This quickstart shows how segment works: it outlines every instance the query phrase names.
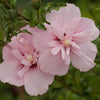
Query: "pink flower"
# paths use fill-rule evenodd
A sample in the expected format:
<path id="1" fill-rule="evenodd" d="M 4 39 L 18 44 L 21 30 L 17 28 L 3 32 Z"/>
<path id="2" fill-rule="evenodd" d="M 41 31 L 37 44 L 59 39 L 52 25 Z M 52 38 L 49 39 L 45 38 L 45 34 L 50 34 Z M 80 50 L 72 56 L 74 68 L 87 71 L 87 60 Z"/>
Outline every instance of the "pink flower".
<path id="1" fill-rule="evenodd" d="M 89 70 L 95 66 L 95 65 L 94 61 L 97 53 L 97 49 L 96 47 L 91 41 L 95 40 L 98 36 L 99 35 L 99 31 L 92 20 L 87 18 L 81 17 L 81 14 L 79 8 L 72 4 L 67 4 L 67 6 L 65 7 L 60 8 L 60 10 L 58 11 L 52 10 L 52 12 L 46 15 L 47 20 L 52 24 L 50 25 L 45 24 L 47 31 L 43 31 L 36 28 L 32 29 L 27 29 L 33 34 L 33 38 L 34 42 L 36 48 L 42 52 L 43 52 L 40 57 L 39 60 L 40 66 L 41 64 L 40 69 L 46 71 L 44 72 L 56 75 L 62 75 L 66 74 L 69 68 L 69 64 L 72 63 L 73 66 L 81 71 L 85 72 Z"/>
<path id="2" fill-rule="evenodd" d="M 0 64 L 0 80 L 5 83 L 6 82 L 7 82 L 13 85 L 20 86 L 24 85 L 25 87 L 26 92 L 31 95 L 36 95 L 40 94 L 40 95 L 46 92 L 48 88 L 48 85 L 51 84 L 54 78 L 54 76 L 43 72 L 44 71 L 40 69 L 40 64 L 38 63 L 39 55 L 40 55 L 38 51 L 34 48 L 32 37 L 32 36 L 26 33 L 20 33 L 17 37 L 15 36 L 13 37 L 11 42 L 6 45 L 3 49 L 3 59 L 4 59 L 3 63 Z"/>

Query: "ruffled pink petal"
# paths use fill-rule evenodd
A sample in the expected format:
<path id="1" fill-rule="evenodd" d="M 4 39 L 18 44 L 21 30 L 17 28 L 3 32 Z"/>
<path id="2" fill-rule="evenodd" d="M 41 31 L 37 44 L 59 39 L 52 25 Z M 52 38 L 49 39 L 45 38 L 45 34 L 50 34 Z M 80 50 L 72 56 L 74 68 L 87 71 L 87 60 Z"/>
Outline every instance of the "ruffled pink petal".
<path id="1" fill-rule="evenodd" d="M 59 51 L 60 53 L 61 46 L 56 46 L 58 47 L 53 47 L 55 48 L 51 49 L 51 53 L 54 55 L 56 55 Z"/>
<path id="2" fill-rule="evenodd" d="M 66 48 L 65 57 L 65 59 L 64 60 L 66 65 L 69 65 L 70 63 L 70 48 Z"/>
<path id="3" fill-rule="evenodd" d="M 24 66 L 17 74 L 20 76 L 18 77 L 23 77 L 26 72 L 28 71 L 29 67 L 30 66 Z"/>
<path id="4" fill-rule="evenodd" d="M 13 49 L 9 52 L 13 52 L 12 53 L 16 59 L 17 58 L 19 60 L 23 60 L 24 58 L 21 53 L 18 49 Z"/>
<path id="5" fill-rule="evenodd" d="M 22 38 L 19 40 L 21 45 L 23 45 L 23 49 L 25 49 L 27 53 L 32 54 L 30 53 L 34 53 L 33 52 L 34 47 L 33 44 L 32 35 L 30 39 L 31 41 L 31 43 L 28 39 L 26 42 L 26 38 Z"/>
<path id="6" fill-rule="evenodd" d="M 11 39 L 11 40 L 12 41 L 7 44 L 13 48 L 17 48 L 18 47 L 17 44 L 17 40 L 16 42 L 17 37 L 15 36 L 14 35 Z"/>
<path id="7" fill-rule="evenodd" d="M 75 49 L 70 50 L 72 51 L 70 55 L 72 64 L 73 66 L 83 72 L 84 72 L 88 71 L 95 66 L 94 60 L 91 59 L 91 58 L 84 54 L 82 52 Z"/>
<path id="8" fill-rule="evenodd" d="M 33 40 L 34 44 L 38 51 L 39 49 L 41 52 L 46 50 L 44 49 L 46 49 L 50 48 L 48 44 L 48 43 L 52 41 L 55 37 L 49 33 L 47 32 L 49 31 L 44 31 L 37 28 L 34 28 L 34 31 L 32 32 L 33 34 Z"/>
<path id="9" fill-rule="evenodd" d="M 79 24 L 81 18 L 73 18 L 71 22 L 70 21 L 69 25 L 65 25 L 64 29 L 64 33 L 63 34 L 65 33 L 70 35 L 74 33 L 76 31 Z"/>
<path id="10" fill-rule="evenodd" d="M 4 46 L 3 51 L 3 59 L 5 60 L 10 59 L 14 59 L 14 57 L 11 51 L 12 49 L 9 45 L 5 45 L 7 46 Z"/>
<path id="11" fill-rule="evenodd" d="M 21 62 L 21 64 L 28 66 L 32 65 L 31 64 L 31 62 L 27 61 L 29 60 L 23 59 Z"/>
<path id="12" fill-rule="evenodd" d="M 97 49 L 96 45 L 90 42 L 83 42 L 85 43 L 80 43 L 78 44 L 82 53 L 87 56 L 91 58 L 92 60 L 96 60 L 95 59 L 97 53 Z"/>
<path id="13" fill-rule="evenodd" d="M 67 4 L 67 6 L 65 7 L 60 8 L 60 10 L 58 11 L 54 10 L 53 9 L 51 13 L 47 14 L 47 18 L 46 16 L 47 22 L 48 20 L 51 24 L 51 26 L 52 26 L 57 30 L 61 31 L 65 25 L 67 25 L 71 22 L 73 18 L 80 18 L 81 16 L 81 14 L 79 8 L 77 7 L 73 4 Z"/>
<path id="14" fill-rule="evenodd" d="M 33 46 L 32 35 L 31 35 L 27 33 L 21 33 L 17 35 L 18 40 L 19 39 L 23 38 L 24 39 L 29 43 L 30 43 L 31 46 Z"/>
<path id="15" fill-rule="evenodd" d="M 88 41 L 92 41 L 96 39 L 99 35 L 99 31 L 95 25 L 94 21 L 90 20 L 92 19 L 85 18 L 81 18 L 80 22 L 77 29 L 76 34 L 73 34 L 72 38 L 73 36 L 73 41 L 80 42 Z"/>
<path id="16" fill-rule="evenodd" d="M 28 94 L 32 96 L 42 95 L 42 94 L 46 93 L 47 89 L 48 91 L 48 86 L 53 82 L 54 78 L 54 76 L 52 75 L 47 74 L 38 69 L 32 69 L 34 70 L 29 70 L 26 74 L 24 78 L 25 85 L 25 89 Z"/>
<path id="17" fill-rule="evenodd" d="M 74 42 L 72 42 L 71 45 L 74 49 L 80 50 L 80 48 L 78 44 Z"/>
<path id="18" fill-rule="evenodd" d="M 46 72 L 47 73 L 54 74 L 52 75 L 57 75 L 62 76 L 60 75 L 65 75 L 68 71 L 69 66 L 65 64 L 64 60 L 62 60 L 61 53 L 60 52 L 56 55 L 51 54 L 51 52 L 52 51 L 48 50 L 43 53 L 41 55 L 39 59 L 38 65 L 39 64 L 40 65 L 40 69 Z"/>
<path id="19" fill-rule="evenodd" d="M 4 62 L 0 64 L 0 80 L 5 83 L 7 83 L 5 82 L 12 84 L 12 85 L 21 86 L 23 85 L 23 78 L 20 78 L 17 74 L 17 72 L 21 69 L 21 65 L 15 60 L 10 60 L 8 61 L 4 61 Z"/>
<path id="20" fill-rule="evenodd" d="M 48 45 L 51 47 L 59 46 L 60 45 L 58 41 L 51 41 L 47 43 L 49 44 Z"/>
<path id="21" fill-rule="evenodd" d="M 61 56 L 64 61 L 65 58 L 65 51 L 64 47 L 61 47 Z"/>
<path id="22" fill-rule="evenodd" d="M 27 41 L 28 41 L 29 44 L 32 48 L 33 46 L 33 44 L 32 35 L 25 33 L 21 33 L 16 36 L 18 37 L 15 36 L 10 39 L 13 40 L 9 43 L 7 44 L 9 45 L 13 48 L 18 48 L 16 49 L 20 48 L 21 50 L 22 45 L 21 45 L 23 41 L 22 42 L 23 39 Z"/>

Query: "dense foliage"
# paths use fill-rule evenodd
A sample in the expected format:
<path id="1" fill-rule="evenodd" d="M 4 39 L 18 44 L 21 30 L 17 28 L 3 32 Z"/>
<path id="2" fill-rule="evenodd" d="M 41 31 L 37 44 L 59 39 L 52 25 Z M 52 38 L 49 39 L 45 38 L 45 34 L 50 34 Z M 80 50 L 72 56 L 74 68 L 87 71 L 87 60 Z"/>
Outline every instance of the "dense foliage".
<path id="1" fill-rule="evenodd" d="M 100 1 L 98 0 L 39 0 L 38 2 L 34 2 L 33 4 L 33 0 L 0 0 L 0 62 L 2 62 L 2 49 L 5 44 L 10 41 L 11 37 L 21 32 L 20 28 L 25 25 L 28 24 L 33 27 L 37 26 L 37 27 L 41 29 L 46 30 L 45 26 L 43 24 L 44 22 L 50 24 L 50 23 L 46 21 L 45 15 L 53 9 L 54 9 L 58 10 L 60 7 L 65 6 L 65 4 L 66 2 L 73 3 L 79 7 L 81 11 L 82 16 L 85 17 L 92 18 L 95 22 L 98 28 L 100 29 Z M 98 53 L 95 62 L 97 63 L 96 64 L 95 68 L 85 73 L 83 73 L 79 71 L 71 66 L 69 72 L 64 76 L 60 77 L 56 77 L 55 81 L 53 83 L 50 87 L 47 93 L 41 96 L 33 97 L 32 97 L 28 95 L 24 92 L 23 87 L 19 88 L 6 84 L 0 83 L 0 100 L 100 100 L 100 56 L 100 38 L 99 38 L 93 42 L 97 45 L 98 51 Z M 27 30 L 23 30 L 21 31 L 25 31 Z"/>

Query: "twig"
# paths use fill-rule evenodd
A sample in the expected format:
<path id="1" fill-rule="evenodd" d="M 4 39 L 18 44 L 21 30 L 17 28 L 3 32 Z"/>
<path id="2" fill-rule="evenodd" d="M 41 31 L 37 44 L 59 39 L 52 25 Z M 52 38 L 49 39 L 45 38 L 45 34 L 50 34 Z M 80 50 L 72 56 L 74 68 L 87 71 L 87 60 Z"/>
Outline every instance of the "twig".
<path id="1" fill-rule="evenodd" d="M 19 13 L 16 11 L 17 15 L 21 17 L 23 19 L 27 21 L 31 21 L 29 19 L 23 16 Z"/>
<path id="2" fill-rule="evenodd" d="M 75 90 L 66 85 L 62 80 L 56 77 L 54 78 L 60 83 L 67 89 L 75 93 L 80 96 L 82 96 L 82 94 Z"/>

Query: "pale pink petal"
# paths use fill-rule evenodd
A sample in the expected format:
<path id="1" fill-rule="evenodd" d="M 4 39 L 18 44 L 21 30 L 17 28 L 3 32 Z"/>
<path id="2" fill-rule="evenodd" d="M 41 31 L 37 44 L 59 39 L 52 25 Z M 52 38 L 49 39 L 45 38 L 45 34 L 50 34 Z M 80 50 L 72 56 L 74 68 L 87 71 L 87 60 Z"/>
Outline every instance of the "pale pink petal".
<path id="1" fill-rule="evenodd" d="M 60 52 L 61 46 L 56 46 L 58 47 L 53 47 L 55 48 L 51 49 L 51 53 L 55 55 L 59 52 Z"/>
<path id="2" fill-rule="evenodd" d="M 70 63 L 70 48 L 66 48 L 65 57 L 65 59 L 64 60 L 66 65 L 69 65 Z"/>
<path id="3" fill-rule="evenodd" d="M 90 42 L 83 42 L 85 43 L 80 43 L 78 44 L 82 53 L 85 55 L 86 55 L 92 59 L 92 60 L 96 60 L 95 59 L 97 53 L 97 49 L 96 45 Z"/>
<path id="4" fill-rule="evenodd" d="M 99 31 L 96 27 L 94 21 L 90 20 L 92 19 L 85 18 L 81 18 L 80 22 L 77 29 L 77 30 L 75 34 L 73 34 L 72 38 L 73 36 L 73 41 L 80 42 L 88 41 L 92 41 L 96 39 L 99 35 Z"/>
<path id="5" fill-rule="evenodd" d="M 12 48 L 8 45 L 6 45 L 5 47 L 4 45 L 3 52 L 3 59 L 5 60 L 10 59 L 14 59 L 14 57 L 12 53 L 11 52 Z"/>
<path id="6" fill-rule="evenodd" d="M 37 28 L 34 28 L 34 30 L 32 34 L 33 34 L 33 40 L 34 44 L 38 51 L 39 49 L 41 52 L 46 50 L 44 49 L 48 49 L 49 47 L 48 43 L 54 39 L 55 37 L 49 33 L 47 32 L 49 31 L 44 31 Z"/>
<path id="7" fill-rule="evenodd" d="M 8 61 L 9 60 L 5 61 L 4 62 L 0 64 L 0 80 L 5 83 L 7 82 L 8 83 L 13 84 L 11 85 L 22 86 L 23 84 L 23 78 L 20 78 L 17 74 L 17 73 L 21 68 L 22 66 L 17 62 L 19 61 L 14 60 L 10 60 Z"/>
<path id="8" fill-rule="evenodd" d="M 75 49 L 71 50 L 72 52 L 70 54 L 72 65 L 76 68 L 83 72 L 89 71 L 89 70 L 95 66 L 95 64 L 93 60 L 91 58 L 84 54 L 82 52 Z"/>
<path id="9" fill-rule="evenodd" d="M 49 73 L 55 75 L 59 75 L 60 76 L 66 74 L 68 71 L 69 66 L 65 64 L 64 60 L 62 60 L 61 53 L 60 52 L 56 55 L 51 54 L 51 52 L 52 51 L 48 50 L 43 53 L 41 55 L 39 59 L 38 65 L 39 64 L 40 65 L 40 69 L 46 72 L 47 73 Z"/>
<path id="10" fill-rule="evenodd" d="M 25 89 L 28 94 L 32 96 L 42 95 L 43 94 L 47 92 L 48 88 L 49 85 L 53 82 L 54 76 L 52 75 L 47 74 L 38 69 L 32 69 L 34 70 L 29 70 L 26 74 L 24 78 L 25 82 L 24 80 L 25 84 Z"/>
<path id="11" fill-rule="evenodd" d="M 33 44 L 32 35 L 30 39 L 32 41 L 30 42 L 31 41 L 24 39 L 26 38 L 22 38 L 19 40 L 22 45 L 23 45 L 23 49 L 25 49 L 27 53 L 33 53 L 33 48 L 34 48 Z"/>
<path id="12" fill-rule="evenodd" d="M 21 61 L 21 64 L 28 66 L 32 65 L 30 64 L 32 63 L 25 59 Z"/>
<path id="13" fill-rule="evenodd" d="M 64 47 L 61 47 L 61 56 L 64 61 L 65 58 L 65 51 Z"/>
<path id="14" fill-rule="evenodd" d="M 81 18 L 73 18 L 71 22 L 70 21 L 69 25 L 65 25 L 64 29 L 64 33 L 62 34 L 67 33 L 65 34 L 70 34 L 70 35 L 74 33 L 76 31 L 79 24 Z"/>
<path id="15" fill-rule="evenodd" d="M 64 50 L 67 50 L 65 51 L 67 55 L 70 55 L 70 47 L 68 47 Z"/>
<path id="16" fill-rule="evenodd" d="M 7 44 L 13 48 L 17 48 L 17 44 L 16 46 L 17 42 L 17 40 L 16 42 L 17 38 L 18 37 L 14 36 L 11 38 L 11 42 L 10 42 Z"/>
<path id="17" fill-rule="evenodd" d="M 72 42 L 71 45 L 74 49 L 80 50 L 80 49 L 79 45 L 74 42 Z"/>
<path id="18" fill-rule="evenodd" d="M 19 41 L 17 37 L 14 36 L 11 42 L 8 43 L 9 46 L 13 49 L 19 49 L 23 54 L 27 52 L 25 51 L 27 50 L 23 49 L 23 47 Z"/>
<path id="19" fill-rule="evenodd" d="M 20 38 L 24 38 L 28 43 L 30 43 L 31 46 L 33 46 L 32 35 L 31 35 L 27 33 L 21 33 L 17 35 L 17 38 L 22 39 Z"/>
<path id="20" fill-rule="evenodd" d="M 26 72 L 28 71 L 29 67 L 30 66 L 24 66 L 17 74 L 20 76 L 18 77 L 23 77 Z"/>
<path id="21" fill-rule="evenodd" d="M 65 30 L 58 28 L 57 30 L 54 26 L 50 25 L 49 25 L 45 23 L 46 24 L 44 24 L 47 29 L 48 33 L 50 33 L 50 34 L 55 36 L 55 37 L 54 41 L 56 38 L 61 39 L 62 38 L 64 31 Z"/>
<path id="22" fill-rule="evenodd" d="M 22 39 L 26 40 L 31 46 L 32 48 L 33 46 L 32 36 L 30 34 L 26 33 L 22 33 L 18 34 L 18 35 L 11 38 L 12 41 L 9 43 L 7 44 L 9 45 L 13 48 L 19 48 L 20 47 L 21 49 L 22 44 L 21 46 L 22 40 Z"/>
<path id="23" fill-rule="evenodd" d="M 15 57 L 19 60 L 23 60 L 24 58 L 21 53 L 18 49 L 13 49 L 9 52 L 13 52 L 12 53 L 14 56 Z"/>
<path id="24" fill-rule="evenodd" d="M 49 44 L 48 45 L 51 47 L 59 46 L 59 42 L 57 41 L 51 41 L 47 43 Z"/>
<path id="25" fill-rule="evenodd" d="M 81 16 L 79 8 L 77 7 L 73 4 L 67 4 L 67 6 L 65 7 L 60 8 L 58 11 L 54 10 L 52 10 L 52 12 L 48 14 L 47 15 L 46 19 L 48 20 L 46 21 L 49 21 L 53 27 L 57 30 L 61 31 L 65 25 L 67 25 L 71 22 L 73 18 L 80 18 Z"/>

